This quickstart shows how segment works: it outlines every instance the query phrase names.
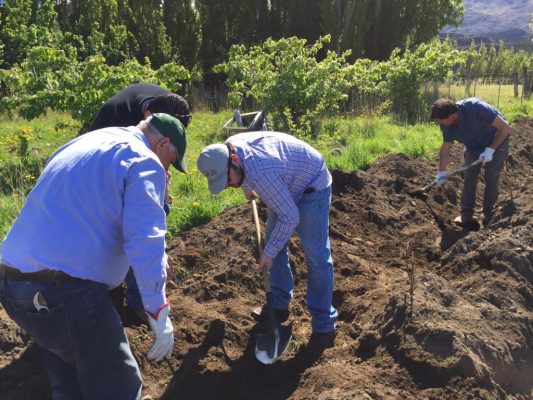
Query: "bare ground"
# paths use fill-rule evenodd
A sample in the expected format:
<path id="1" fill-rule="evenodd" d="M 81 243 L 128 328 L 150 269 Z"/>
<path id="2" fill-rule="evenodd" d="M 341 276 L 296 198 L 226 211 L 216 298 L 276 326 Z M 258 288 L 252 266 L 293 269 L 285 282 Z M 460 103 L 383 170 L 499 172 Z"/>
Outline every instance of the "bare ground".
<path id="1" fill-rule="evenodd" d="M 290 307 L 294 338 L 282 359 L 272 366 L 261 365 L 254 357 L 255 336 L 261 329 L 250 316 L 250 310 L 265 301 L 260 276 L 255 268 L 254 235 L 251 207 L 247 204 L 234 207 L 210 222 L 175 237 L 170 244 L 170 254 L 190 272 L 184 282 L 168 285 L 176 338 L 171 362 L 153 363 L 145 358 L 152 341 L 147 326 L 128 326 L 126 330 L 146 384 L 142 397 L 150 399 L 444 399 L 533 399 L 533 119 L 514 123 L 511 150 L 501 184 L 501 194 L 492 223 L 488 229 L 468 233 L 454 226 L 452 221 L 458 213 L 462 179 L 456 176 L 443 187 L 433 189 L 426 198 L 415 191 L 433 179 L 437 162 L 410 158 L 400 154 L 379 159 L 367 171 L 348 173 L 334 170 L 334 193 L 331 211 L 331 238 L 335 269 L 334 305 L 339 309 L 338 335 L 334 347 L 318 353 L 305 347 L 310 335 L 310 318 L 305 305 L 306 263 L 296 237 L 290 241 L 291 260 L 296 280 L 295 297 Z M 0 397 L 4 399 L 43 399 L 52 398 L 36 345 L 0 310 Z M 461 146 L 454 146 L 452 168 L 462 165 Z M 477 197 L 482 196 L 482 178 Z"/>

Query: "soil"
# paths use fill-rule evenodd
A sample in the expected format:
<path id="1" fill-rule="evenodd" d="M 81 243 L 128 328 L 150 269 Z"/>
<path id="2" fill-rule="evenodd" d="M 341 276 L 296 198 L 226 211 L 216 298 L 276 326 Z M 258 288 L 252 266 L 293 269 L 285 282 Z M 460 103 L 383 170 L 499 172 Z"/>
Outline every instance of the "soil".
<path id="1" fill-rule="evenodd" d="M 362 172 L 331 171 L 334 177 L 330 235 L 335 268 L 334 304 L 339 313 L 338 332 L 334 347 L 320 351 L 307 345 L 310 335 L 310 316 L 306 308 L 306 262 L 296 237 L 290 240 L 290 252 L 296 287 L 290 310 L 294 337 L 282 358 L 270 367 L 255 360 L 255 336 L 266 329 L 251 318 L 250 311 L 265 301 L 261 278 L 255 266 L 254 226 L 250 204 L 236 206 L 208 223 L 172 238 L 169 254 L 187 271 L 186 278 L 167 287 L 176 337 L 171 362 L 150 362 L 145 355 L 151 344 L 151 332 L 145 325 L 125 327 L 144 379 L 143 399 L 533 399 L 533 119 L 514 123 L 510 155 L 501 181 L 498 205 L 489 228 L 470 233 L 454 225 L 453 220 L 458 213 L 462 179 L 457 175 L 442 187 L 434 188 L 425 196 L 416 191 L 432 180 L 438 163 L 399 154 L 384 157 Z M 37 347 L 0 309 L 0 395 L 4 399 L 46 399 L 52 397 Z M 462 146 L 453 146 L 451 169 L 462 165 Z M 483 178 L 478 186 L 478 200 L 483 195 Z"/>

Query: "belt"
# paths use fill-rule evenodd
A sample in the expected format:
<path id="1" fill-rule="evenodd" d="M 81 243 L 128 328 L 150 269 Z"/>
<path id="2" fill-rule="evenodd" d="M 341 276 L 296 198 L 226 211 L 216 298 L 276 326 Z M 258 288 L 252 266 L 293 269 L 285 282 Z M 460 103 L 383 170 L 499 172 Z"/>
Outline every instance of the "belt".
<path id="1" fill-rule="evenodd" d="M 309 194 L 315 192 L 315 188 L 311 187 L 307 187 L 309 188 L 305 189 L 303 193 L 305 194 Z"/>
<path id="2" fill-rule="evenodd" d="M 35 272 L 28 273 L 24 273 L 15 268 L 9 267 L 5 265 L 0 265 L 0 271 L 4 272 L 5 276 L 15 280 L 20 280 L 38 282 L 52 282 L 50 281 L 63 282 L 81 280 L 81 279 L 73 277 L 61 271 L 51 270 L 48 269 Z"/>

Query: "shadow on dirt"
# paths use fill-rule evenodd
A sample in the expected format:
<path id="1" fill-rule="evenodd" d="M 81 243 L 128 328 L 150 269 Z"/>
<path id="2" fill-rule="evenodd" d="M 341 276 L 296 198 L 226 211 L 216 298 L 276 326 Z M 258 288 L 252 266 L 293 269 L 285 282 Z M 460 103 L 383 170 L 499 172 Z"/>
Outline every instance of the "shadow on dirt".
<path id="1" fill-rule="evenodd" d="M 278 361 L 275 365 L 262 365 L 255 357 L 255 342 L 257 334 L 262 332 L 262 325 L 255 325 L 249 333 L 249 340 L 242 356 L 232 361 L 224 349 L 225 323 L 221 320 L 215 320 L 210 326 L 200 346 L 190 350 L 184 358 L 178 370 L 174 373 L 173 377 L 161 399 L 167 400 L 174 399 L 205 399 L 220 398 L 243 399 L 286 399 L 298 388 L 301 377 L 305 370 L 314 365 L 322 355 L 323 350 L 303 348 L 291 359 Z M 203 361 L 208 362 L 210 351 L 215 348 L 224 353 L 225 362 L 230 370 L 212 371 L 204 371 L 202 367 Z"/>

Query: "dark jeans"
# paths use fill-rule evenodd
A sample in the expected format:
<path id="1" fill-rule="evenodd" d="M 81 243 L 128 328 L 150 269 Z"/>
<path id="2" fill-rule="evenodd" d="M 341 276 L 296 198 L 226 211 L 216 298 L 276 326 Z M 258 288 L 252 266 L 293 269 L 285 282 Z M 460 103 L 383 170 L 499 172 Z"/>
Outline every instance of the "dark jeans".
<path id="1" fill-rule="evenodd" d="M 7 277 L 0 269 L 0 300 L 8 315 L 31 336 L 41 349 L 44 363 L 50 382 L 54 399 L 140 399 L 142 382 L 138 365 L 132 354 L 118 314 L 110 301 L 106 285 L 86 280 L 74 280 L 66 282 L 33 282 Z M 37 312 L 33 302 L 34 297 L 37 292 L 41 293 L 48 306 L 48 311 Z"/>
<path id="2" fill-rule="evenodd" d="M 509 139 L 507 138 L 495 151 L 491 162 L 485 163 L 484 168 L 485 186 L 483 202 L 483 208 L 484 220 L 489 220 L 492 215 L 494 206 L 498 197 L 500 174 L 509 151 Z M 476 189 L 481 167 L 481 163 L 463 172 L 464 174 L 464 180 L 463 191 L 461 199 L 461 215 L 462 221 L 467 221 L 472 219 L 474 212 L 476 201 Z M 469 164 L 479 158 L 465 150 L 465 164 Z"/>

